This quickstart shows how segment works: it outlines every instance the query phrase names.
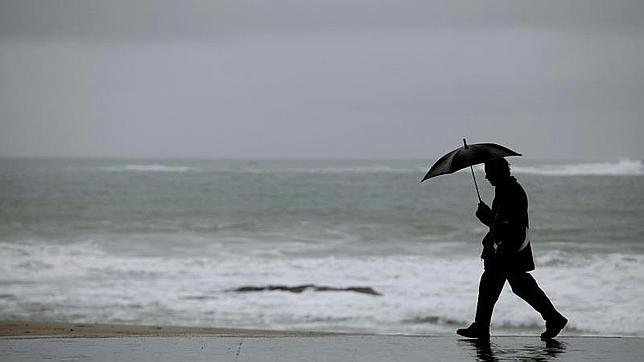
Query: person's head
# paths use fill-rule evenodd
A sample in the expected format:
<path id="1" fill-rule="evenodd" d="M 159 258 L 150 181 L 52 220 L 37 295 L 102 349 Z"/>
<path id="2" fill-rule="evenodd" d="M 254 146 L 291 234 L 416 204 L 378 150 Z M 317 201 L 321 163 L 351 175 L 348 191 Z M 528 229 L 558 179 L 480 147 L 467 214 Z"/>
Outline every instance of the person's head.
<path id="1" fill-rule="evenodd" d="M 509 163 L 503 158 L 499 158 L 492 160 L 485 163 L 485 170 L 486 178 L 492 186 L 496 186 L 500 181 L 510 177 L 510 170 Z"/>

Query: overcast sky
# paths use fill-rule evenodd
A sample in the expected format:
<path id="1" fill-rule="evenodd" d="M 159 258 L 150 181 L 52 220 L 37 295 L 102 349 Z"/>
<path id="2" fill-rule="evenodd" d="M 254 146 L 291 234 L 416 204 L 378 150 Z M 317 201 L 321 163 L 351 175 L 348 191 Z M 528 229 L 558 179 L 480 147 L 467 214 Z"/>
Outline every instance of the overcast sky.
<path id="1" fill-rule="evenodd" d="M 214 158 L 433 158 L 460 145 L 464 136 L 471 142 L 498 142 L 517 150 L 529 158 L 616 160 L 620 158 L 644 159 L 644 1 L 508 1 L 350 0 L 116 1 L 0 0 L 0 156 Z"/>

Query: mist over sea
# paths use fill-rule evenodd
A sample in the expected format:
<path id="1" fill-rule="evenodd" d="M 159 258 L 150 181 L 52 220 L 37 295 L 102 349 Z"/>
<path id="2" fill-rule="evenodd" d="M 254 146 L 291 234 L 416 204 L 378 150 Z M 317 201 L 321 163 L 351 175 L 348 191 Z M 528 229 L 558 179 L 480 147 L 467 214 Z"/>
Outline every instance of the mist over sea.
<path id="1" fill-rule="evenodd" d="M 323 161 L 319 160 L 78 160 L 0 159 L 0 319 L 57 320 L 62 321 L 183 325 L 301 330 L 450 334 L 473 320 L 481 265 L 479 255 L 486 228 L 473 216 L 478 202 L 469 170 L 419 183 L 432 161 L 406 160 Z M 513 172 L 528 193 L 532 244 L 537 269 L 532 273 L 560 311 L 570 320 L 566 334 L 644 335 L 644 166 L 641 160 L 616 160 L 608 162 L 533 162 L 511 157 Z M 544 330 L 540 316 L 505 287 L 493 316 L 493 333 L 533 334 Z M 347 291 L 271 291 L 244 293 L 230 291 L 241 286 L 292 285 L 304 284 L 336 287 L 369 286 L 383 295 L 377 296 Z M 484 178 L 481 168 L 475 169 L 483 199 L 490 205 L 494 191 Z"/>

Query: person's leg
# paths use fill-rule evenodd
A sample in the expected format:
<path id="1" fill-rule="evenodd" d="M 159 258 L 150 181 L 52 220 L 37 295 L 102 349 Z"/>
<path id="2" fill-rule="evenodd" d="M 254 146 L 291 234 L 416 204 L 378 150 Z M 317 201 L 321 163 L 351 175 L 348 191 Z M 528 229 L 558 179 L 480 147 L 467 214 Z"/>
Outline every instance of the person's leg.
<path id="1" fill-rule="evenodd" d="M 540 288 L 534 278 L 528 272 L 521 272 L 519 273 L 513 273 L 508 275 L 507 278 L 511 288 L 514 293 L 525 301 L 540 314 L 544 320 L 549 320 L 560 315 L 544 292 Z"/>
<path id="2" fill-rule="evenodd" d="M 472 338 L 485 339 L 489 338 L 489 328 L 492 312 L 495 304 L 499 296 L 505 282 L 505 275 L 501 272 L 494 272 L 487 268 L 483 273 L 480 280 L 475 322 L 471 324 L 468 328 L 458 329 L 457 334 L 465 337 Z"/>
<path id="3" fill-rule="evenodd" d="M 494 306 L 499 297 L 506 279 L 504 272 L 485 269 L 480 280 L 475 321 L 475 322 L 481 326 L 489 327 Z"/>
<path id="4" fill-rule="evenodd" d="M 521 273 L 515 273 L 508 275 L 507 279 L 514 293 L 520 297 L 533 307 L 536 311 L 540 313 L 542 317 L 546 322 L 546 331 L 541 336 L 541 340 L 547 340 L 555 337 L 567 323 L 567 319 L 557 311 L 551 302 L 545 294 L 540 288 L 532 276 L 526 272 Z"/>

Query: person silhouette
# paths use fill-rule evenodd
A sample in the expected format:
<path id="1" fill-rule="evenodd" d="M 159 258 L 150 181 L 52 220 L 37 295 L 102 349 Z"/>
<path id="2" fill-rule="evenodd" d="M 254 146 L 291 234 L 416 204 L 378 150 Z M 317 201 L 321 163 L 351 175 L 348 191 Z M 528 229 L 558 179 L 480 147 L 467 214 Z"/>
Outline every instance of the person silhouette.
<path id="1" fill-rule="evenodd" d="M 495 196 L 491 208 L 481 201 L 478 206 L 476 216 L 484 224 L 489 227 L 489 231 L 482 240 L 483 248 L 481 256 L 484 262 L 484 271 L 480 279 L 475 320 L 469 327 L 456 330 L 458 335 L 470 338 L 489 338 L 489 331 L 492 312 L 507 279 L 514 293 L 525 301 L 540 314 L 545 321 L 546 329 L 541 335 L 541 340 L 549 340 L 558 335 L 568 321 L 554 306 L 529 272 L 535 268 L 528 236 L 528 203 L 527 196 L 523 188 L 511 174 L 508 162 L 502 157 L 485 163 L 486 178 L 495 189 Z"/>

